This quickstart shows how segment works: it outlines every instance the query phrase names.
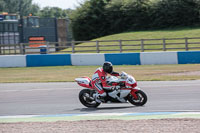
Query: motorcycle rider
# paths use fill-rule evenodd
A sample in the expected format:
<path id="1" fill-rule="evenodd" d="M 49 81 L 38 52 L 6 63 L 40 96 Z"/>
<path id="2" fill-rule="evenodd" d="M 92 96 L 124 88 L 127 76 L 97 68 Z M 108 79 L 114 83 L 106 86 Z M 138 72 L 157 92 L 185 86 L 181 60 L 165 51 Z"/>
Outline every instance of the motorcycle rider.
<path id="1" fill-rule="evenodd" d="M 106 91 L 105 93 L 104 89 L 110 90 L 114 88 L 113 87 L 108 85 L 107 84 L 106 78 L 107 74 L 109 74 L 113 76 L 119 76 L 119 73 L 118 72 L 114 72 L 113 69 L 112 63 L 110 62 L 105 62 L 103 65 L 103 67 L 97 68 L 97 69 L 93 75 L 92 78 L 92 87 L 96 89 L 97 90 L 99 94 L 94 97 L 96 97 L 96 101 L 100 103 L 101 101 L 98 99 L 105 97 L 106 95 Z"/>

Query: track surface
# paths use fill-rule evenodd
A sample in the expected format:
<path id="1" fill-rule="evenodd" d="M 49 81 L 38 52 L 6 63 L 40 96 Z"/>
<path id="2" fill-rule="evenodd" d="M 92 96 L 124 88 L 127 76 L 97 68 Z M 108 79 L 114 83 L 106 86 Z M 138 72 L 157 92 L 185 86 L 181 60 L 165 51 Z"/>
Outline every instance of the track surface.
<path id="1" fill-rule="evenodd" d="M 148 81 L 138 82 L 138 86 L 147 94 L 148 98 L 147 104 L 142 107 L 135 107 L 129 103 L 121 104 L 102 104 L 96 109 L 89 109 L 83 106 L 79 101 L 78 96 L 79 92 L 82 88 L 78 86 L 75 82 L 55 83 L 0 83 L 0 116 L 11 115 L 35 115 L 58 114 L 66 114 L 89 113 L 110 113 L 117 112 L 115 113 L 126 112 L 142 112 L 175 111 L 200 111 L 200 80 L 195 80 L 193 81 L 156 81 L 150 82 Z"/>

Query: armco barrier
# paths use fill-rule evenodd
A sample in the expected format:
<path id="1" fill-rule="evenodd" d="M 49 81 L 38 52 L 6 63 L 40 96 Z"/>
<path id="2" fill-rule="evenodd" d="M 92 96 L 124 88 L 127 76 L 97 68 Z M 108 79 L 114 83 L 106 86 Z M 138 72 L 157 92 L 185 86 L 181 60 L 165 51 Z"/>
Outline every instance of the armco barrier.
<path id="1" fill-rule="evenodd" d="M 176 53 L 178 54 L 178 64 L 191 64 L 200 63 L 200 51 L 189 51 L 185 52 L 180 52 Z"/>
<path id="2" fill-rule="evenodd" d="M 26 67 L 26 56 L 24 55 L 1 55 L 0 58 L 0 67 Z"/>
<path id="3" fill-rule="evenodd" d="M 105 54 L 66 54 L 36 55 L 4 55 L 0 56 L 0 67 L 29 67 L 48 66 L 54 66 L 75 65 L 102 65 L 105 61 L 109 61 L 113 63 L 113 65 L 135 65 L 166 64 L 187 64 L 200 63 L 200 51 L 189 51 L 185 52 L 151 52 L 131 53 L 127 53 Z"/>
<path id="4" fill-rule="evenodd" d="M 74 65 L 79 65 L 77 66 L 82 65 L 102 65 L 104 63 L 105 59 L 104 54 L 99 54 L 93 53 L 95 54 L 71 54 L 71 64 Z"/>
<path id="5" fill-rule="evenodd" d="M 118 54 L 105 54 L 105 61 L 109 61 L 113 63 L 113 65 L 140 65 L 140 53 L 122 53 Z"/>
<path id="6" fill-rule="evenodd" d="M 177 53 L 178 52 L 142 52 L 141 54 L 140 52 L 140 57 L 141 65 L 145 65 L 158 64 L 178 64 Z"/>
<path id="7" fill-rule="evenodd" d="M 57 66 L 72 65 L 71 62 L 70 54 L 55 54 L 57 55 L 52 54 L 50 55 L 27 55 L 26 60 L 27 58 L 27 67 L 45 66 Z"/>

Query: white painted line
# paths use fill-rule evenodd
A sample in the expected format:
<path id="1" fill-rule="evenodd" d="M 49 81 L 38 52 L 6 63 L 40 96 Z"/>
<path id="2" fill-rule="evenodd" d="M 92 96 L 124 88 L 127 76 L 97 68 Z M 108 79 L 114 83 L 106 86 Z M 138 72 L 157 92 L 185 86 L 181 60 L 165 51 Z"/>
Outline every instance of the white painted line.
<path id="1" fill-rule="evenodd" d="M 195 115 L 200 115 L 200 112 L 186 112 L 182 113 L 182 112 L 175 115 L 192 115 L 190 114 Z"/>
<path id="2" fill-rule="evenodd" d="M 134 112 L 132 113 L 99 113 L 83 114 L 63 114 L 47 115 L 24 115 L 8 116 L 0 116 L 0 119 L 7 119 L 24 118 L 29 118 L 44 117 L 44 118 L 47 117 L 65 117 L 82 116 L 86 116 L 84 117 L 93 116 L 128 116 L 126 115 L 135 116 L 144 116 L 148 115 L 146 116 L 157 115 L 164 115 L 168 116 L 173 115 L 200 115 L 200 112 L 143 112 L 145 113 L 139 112 Z"/>
<path id="3" fill-rule="evenodd" d="M 13 116 L 0 116 L 0 119 L 9 119 L 22 118 L 27 118 L 38 117 L 40 115 L 17 115 Z"/>

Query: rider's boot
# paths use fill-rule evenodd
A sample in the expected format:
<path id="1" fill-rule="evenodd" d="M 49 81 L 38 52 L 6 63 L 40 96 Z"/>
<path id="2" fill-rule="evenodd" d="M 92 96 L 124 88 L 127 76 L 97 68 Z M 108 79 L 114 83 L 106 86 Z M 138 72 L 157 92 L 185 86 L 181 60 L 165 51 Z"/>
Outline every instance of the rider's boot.
<path id="1" fill-rule="evenodd" d="M 99 103 L 101 103 L 103 100 L 105 96 L 106 98 L 106 93 L 105 92 L 101 94 L 97 93 L 96 93 L 94 97 L 95 97 L 95 101 Z"/>

